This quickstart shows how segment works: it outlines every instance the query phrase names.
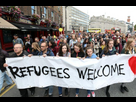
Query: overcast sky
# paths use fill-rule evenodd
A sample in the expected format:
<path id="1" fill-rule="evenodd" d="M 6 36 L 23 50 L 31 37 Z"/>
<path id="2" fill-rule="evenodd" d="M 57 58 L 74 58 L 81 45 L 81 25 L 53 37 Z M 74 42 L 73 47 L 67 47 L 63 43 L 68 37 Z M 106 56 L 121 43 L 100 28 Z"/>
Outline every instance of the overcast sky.
<path id="1" fill-rule="evenodd" d="M 136 23 L 136 6 L 73 6 L 76 8 L 86 13 L 91 17 L 94 15 L 95 16 L 105 15 L 105 17 L 109 16 L 114 18 L 117 19 L 125 21 L 127 21 L 128 16 L 130 16 L 130 20 L 131 24 L 133 21 L 135 25 Z"/>

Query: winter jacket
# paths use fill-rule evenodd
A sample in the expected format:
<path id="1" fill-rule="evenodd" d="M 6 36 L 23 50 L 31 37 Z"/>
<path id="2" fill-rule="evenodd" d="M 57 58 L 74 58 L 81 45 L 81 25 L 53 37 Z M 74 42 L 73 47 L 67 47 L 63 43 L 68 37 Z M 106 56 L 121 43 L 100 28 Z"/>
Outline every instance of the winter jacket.
<path id="1" fill-rule="evenodd" d="M 112 49 L 112 51 L 108 51 L 107 53 L 104 53 L 105 47 L 100 56 L 101 59 L 103 54 L 106 55 L 112 55 L 116 54 L 117 51 L 116 50 L 114 46 Z"/>
<path id="2" fill-rule="evenodd" d="M 24 47 L 24 44 L 21 38 L 16 38 L 18 39 L 13 39 L 13 46 L 18 43 L 23 45 Z"/>
<path id="3" fill-rule="evenodd" d="M 36 55 L 38 55 L 39 51 L 37 50 L 33 50 L 35 51 L 31 52 L 31 54 Z"/>
<path id="4" fill-rule="evenodd" d="M 126 53 L 125 52 L 125 47 L 121 52 L 121 54 L 126 54 L 130 54 L 128 50 Z M 134 49 L 133 48 L 132 53 L 134 50 L 135 55 L 136 53 Z"/>
<path id="5" fill-rule="evenodd" d="M 5 63 L 5 58 L 9 56 L 9 54 L 5 51 L 1 49 L 0 50 L 0 69 L 3 73 L 6 69 L 4 66 L 3 68 L 3 64 Z"/>
<path id="6" fill-rule="evenodd" d="M 47 53 L 44 53 L 48 56 L 54 56 L 54 54 L 50 48 L 48 48 L 47 51 Z M 43 52 L 42 51 L 37 54 L 39 55 L 43 55 Z"/>

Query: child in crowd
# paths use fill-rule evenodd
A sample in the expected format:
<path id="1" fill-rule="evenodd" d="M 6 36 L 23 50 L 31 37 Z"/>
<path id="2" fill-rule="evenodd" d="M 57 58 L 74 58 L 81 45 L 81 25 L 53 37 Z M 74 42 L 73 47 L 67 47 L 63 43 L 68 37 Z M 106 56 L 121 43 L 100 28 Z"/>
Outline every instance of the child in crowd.
<path id="1" fill-rule="evenodd" d="M 89 47 L 87 47 L 85 53 L 85 58 L 92 58 L 90 59 L 95 58 L 99 59 L 99 57 L 97 57 L 97 55 L 93 53 L 93 48 Z M 95 97 L 95 92 L 93 90 L 89 91 L 91 90 L 87 90 L 88 95 L 87 96 L 87 97 L 91 97 L 91 93 L 92 93 L 92 97 Z"/>

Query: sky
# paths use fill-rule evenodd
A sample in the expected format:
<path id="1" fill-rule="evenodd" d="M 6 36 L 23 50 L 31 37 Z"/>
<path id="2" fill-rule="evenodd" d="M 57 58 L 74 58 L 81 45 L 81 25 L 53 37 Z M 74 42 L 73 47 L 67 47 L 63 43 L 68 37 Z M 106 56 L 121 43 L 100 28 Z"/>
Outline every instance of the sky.
<path id="1" fill-rule="evenodd" d="M 84 12 L 85 13 L 87 13 L 91 18 L 94 14 L 94 16 L 98 16 L 105 15 L 106 19 L 108 15 L 109 16 L 110 16 L 111 19 L 112 17 L 116 19 L 126 21 L 127 23 L 127 19 L 129 15 L 130 17 L 130 23 L 134 22 L 135 25 L 136 23 L 136 6 L 73 6 L 76 8 Z"/>

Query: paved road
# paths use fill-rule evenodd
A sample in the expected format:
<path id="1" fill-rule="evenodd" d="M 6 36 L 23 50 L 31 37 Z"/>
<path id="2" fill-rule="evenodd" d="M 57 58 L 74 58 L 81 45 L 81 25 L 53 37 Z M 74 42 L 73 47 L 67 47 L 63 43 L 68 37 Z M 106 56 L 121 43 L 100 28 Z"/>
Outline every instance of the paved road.
<path id="1" fill-rule="evenodd" d="M 129 91 L 130 92 L 125 92 L 123 95 L 120 91 L 120 84 L 116 84 L 112 85 L 110 89 L 111 97 L 136 97 L 136 79 L 131 83 L 127 83 L 126 86 L 128 87 Z M 2 97 L 20 97 L 20 94 L 16 87 L 16 85 L 14 86 L 6 92 L 2 96 L 0 95 Z M 36 88 L 36 91 L 34 96 L 33 97 L 43 97 L 44 95 L 45 90 L 41 88 Z M 106 97 L 105 93 L 105 89 L 107 88 L 103 88 L 95 91 L 96 95 L 96 97 Z M 75 97 L 75 89 L 69 89 L 69 96 L 62 95 L 65 97 Z M 87 92 L 86 90 L 82 90 L 81 88 L 79 95 L 79 97 L 85 97 L 87 96 Z M 58 88 L 56 87 L 54 87 L 53 97 L 58 97 Z M 30 91 L 27 92 L 29 92 L 29 96 L 32 97 L 31 94 L 30 96 Z M 63 91 L 64 93 L 64 89 L 63 87 Z"/>

